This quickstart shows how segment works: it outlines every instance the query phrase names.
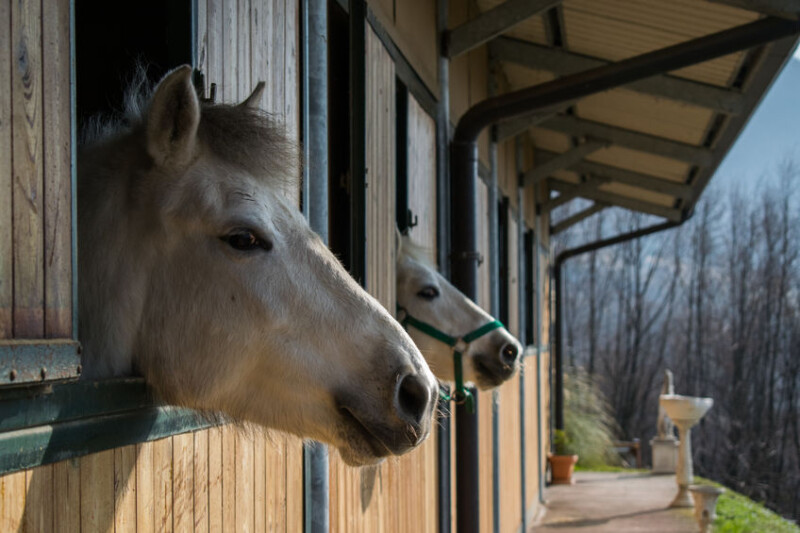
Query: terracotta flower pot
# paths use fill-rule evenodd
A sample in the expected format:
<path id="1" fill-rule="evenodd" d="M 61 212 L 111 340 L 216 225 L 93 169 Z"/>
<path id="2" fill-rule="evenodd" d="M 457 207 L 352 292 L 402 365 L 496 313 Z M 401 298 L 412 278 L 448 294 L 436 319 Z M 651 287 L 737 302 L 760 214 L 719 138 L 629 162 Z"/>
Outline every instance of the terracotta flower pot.
<path id="1" fill-rule="evenodd" d="M 578 455 L 550 455 L 548 458 L 551 466 L 552 478 L 552 484 L 574 484 L 573 476 L 574 468 L 578 460 Z"/>

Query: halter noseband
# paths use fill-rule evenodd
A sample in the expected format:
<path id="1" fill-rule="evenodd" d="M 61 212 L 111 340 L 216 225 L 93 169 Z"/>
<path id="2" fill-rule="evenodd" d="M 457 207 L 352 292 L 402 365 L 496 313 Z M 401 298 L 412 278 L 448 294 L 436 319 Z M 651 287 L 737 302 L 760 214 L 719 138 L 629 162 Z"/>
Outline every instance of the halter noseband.
<path id="1" fill-rule="evenodd" d="M 455 381 L 455 390 L 450 396 L 440 389 L 440 397 L 446 401 L 453 401 L 457 404 L 465 404 L 470 413 L 475 413 L 474 398 L 469 389 L 464 386 L 462 355 L 468 348 L 471 342 L 496 329 L 505 327 L 500 321 L 494 320 L 458 338 L 449 335 L 429 324 L 413 317 L 403 307 L 398 307 L 398 314 L 403 313 L 403 318 L 399 321 L 406 331 L 409 325 L 435 339 L 453 348 L 454 371 Z"/>

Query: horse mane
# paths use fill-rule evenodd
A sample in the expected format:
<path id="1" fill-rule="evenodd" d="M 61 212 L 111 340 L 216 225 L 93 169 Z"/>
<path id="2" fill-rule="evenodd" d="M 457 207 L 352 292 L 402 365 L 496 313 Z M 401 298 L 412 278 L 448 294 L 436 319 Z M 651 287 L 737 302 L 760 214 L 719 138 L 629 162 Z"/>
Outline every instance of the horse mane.
<path id="1" fill-rule="evenodd" d="M 278 180 L 293 184 L 298 181 L 301 164 L 301 157 L 298 145 L 290 139 L 283 124 L 271 114 L 261 109 L 241 105 L 217 104 L 201 101 L 201 116 L 197 134 L 202 147 L 217 158 L 242 169 L 254 176 L 267 176 L 271 181 Z M 81 148 L 88 148 L 128 135 L 144 135 L 145 125 L 151 99 L 157 85 L 148 79 L 146 66 L 138 65 L 125 91 L 123 109 L 115 113 L 95 116 L 82 125 L 79 137 Z"/>
<path id="2" fill-rule="evenodd" d="M 398 248 L 397 253 L 398 257 L 404 254 L 420 263 L 437 270 L 434 257 L 433 256 L 433 250 L 430 248 L 413 242 L 410 236 L 400 234 L 398 231 Z"/>

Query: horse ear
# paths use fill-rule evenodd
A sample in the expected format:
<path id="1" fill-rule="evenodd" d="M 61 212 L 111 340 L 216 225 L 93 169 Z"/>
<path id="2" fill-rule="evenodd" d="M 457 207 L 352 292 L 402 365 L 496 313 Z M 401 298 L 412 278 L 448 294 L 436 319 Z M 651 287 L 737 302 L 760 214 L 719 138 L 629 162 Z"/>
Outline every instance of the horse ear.
<path id="1" fill-rule="evenodd" d="M 167 74 L 157 86 L 147 114 L 146 136 L 148 152 L 159 166 L 182 166 L 190 162 L 195 152 L 197 131 L 200 119 L 200 109 L 198 99 L 192 81 L 192 69 L 187 64 Z"/>
<path id="2" fill-rule="evenodd" d="M 261 97 L 265 88 L 265 81 L 259 81 L 257 85 L 253 91 L 248 98 L 238 105 L 242 107 L 253 108 L 258 108 L 260 103 Z"/>

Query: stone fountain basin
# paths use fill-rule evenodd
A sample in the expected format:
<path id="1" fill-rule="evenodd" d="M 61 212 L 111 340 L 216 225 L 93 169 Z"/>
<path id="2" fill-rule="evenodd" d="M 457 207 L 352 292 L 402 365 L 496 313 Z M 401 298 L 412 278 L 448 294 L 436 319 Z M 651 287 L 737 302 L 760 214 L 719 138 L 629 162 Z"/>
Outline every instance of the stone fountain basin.
<path id="1" fill-rule="evenodd" d="M 696 422 L 700 420 L 713 405 L 713 399 L 706 397 L 695 397 L 671 394 L 673 395 L 660 395 L 659 398 L 660 405 L 664 408 L 668 416 L 674 421 L 683 420 Z"/>

